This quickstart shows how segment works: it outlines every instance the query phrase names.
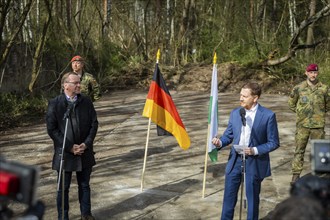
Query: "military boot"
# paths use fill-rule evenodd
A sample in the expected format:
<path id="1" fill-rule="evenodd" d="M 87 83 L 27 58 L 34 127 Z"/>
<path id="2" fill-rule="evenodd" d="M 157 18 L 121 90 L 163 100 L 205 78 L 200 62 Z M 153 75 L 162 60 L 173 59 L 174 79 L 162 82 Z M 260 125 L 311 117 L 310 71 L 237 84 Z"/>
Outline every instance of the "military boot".
<path id="1" fill-rule="evenodd" d="M 293 186 L 296 181 L 300 178 L 300 175 L 298 174 L 293 174 L 292 179 L 290 183 L 291 186 Z"/>

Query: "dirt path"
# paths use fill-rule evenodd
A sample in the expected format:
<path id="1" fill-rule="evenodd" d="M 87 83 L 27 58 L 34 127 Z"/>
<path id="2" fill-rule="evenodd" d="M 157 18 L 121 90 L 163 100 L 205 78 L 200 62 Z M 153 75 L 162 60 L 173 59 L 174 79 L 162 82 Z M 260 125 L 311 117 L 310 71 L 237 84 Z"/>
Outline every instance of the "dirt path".
<path id="1" fill-rule="evenodd" d="M 95 144 L 97 162 L 91 180 L 93 212 L 96 219 L 219 219 L 221 210 L 224 182 L 224 170 L 229 150 L 222 150 L 219 155 L 219 162 L 215 164 L 208 163 L 206 183 L 206 197 L 202 199 L 203 173 L 207 124 L 209 93 L 195 92 L 171 92 L 181 117 L 191 138 L 191 148 L 185 152 L 179 148 L 174 137 L 157 137 L 154 123 L 151 127 L 146 170 L 144 180 L 144 189 L 141 193 L 141 177 L 145 148 L 148 120 L 141 115 L 147 91 L 135 91 L 115 92 L 105 96 L 95 104 L 100 125 Z M 38 189 L 38 198 L 45 202 L 47 208 L 43 219 L 56 219 L 55 195 L 56 191 L 56 173 L 50 169 L 53 150 L 52 143 L 45 130 L 45 124 L 37 124 L 29 127 L 22 127 L 7 131 L 0 136 L 0 154 L 8 159 L 41 166 L 40 183 Z M 290 163 L 294 147 L 295 115 L 287 108 L 287 96 L 264 94 L 260 100 L 260 104 L 273 110 L 277 115 L 280 134 L 281 148 L 271 153 L 272 176 L 264 180 L 262 187 L 260 210 L 260 217 L 266 216 L 275 206 L 279 202 L 288 196 L 290 176 Z M 226 126 L 229 117 L 229 113 L 233 108 L 238 106 L 238 94 L 227 94 L 219 93 L 219 132 L 222 133 Z M 76 181 L 71 185 L 70 198 L 70 219 L 80 219 Z M 310 150 L 308 146 L 304 174 L 310 173 L 310 165 L 308 157 Z M 11 204 L 11 208 L 20 213 L 25 207 L 20 204 Z M 330 127 L 328 122 L 326 134 L 330 135 Z M 238 219 L 238 206 L 235 215 Z"/>

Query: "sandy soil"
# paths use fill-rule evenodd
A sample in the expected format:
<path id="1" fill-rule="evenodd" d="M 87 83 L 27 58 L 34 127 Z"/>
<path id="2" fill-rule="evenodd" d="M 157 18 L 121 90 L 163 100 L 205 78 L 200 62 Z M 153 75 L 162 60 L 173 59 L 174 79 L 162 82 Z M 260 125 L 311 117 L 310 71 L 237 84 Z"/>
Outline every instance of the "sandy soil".
<path id="1" fill-rule="evenodd" d="M 209 92 L 177 92 L 171 91 L 174 101 L 191 139 L 191 147 L 186 151 L 180 149 L 174 137 L 157 137 L 154 123 L 151 127 L 143 191 L 141 191 L 141 178 L 146 142 L 148 119 L 141 116 L 147 92 L 143 91 L 130 90 L 116 92 L 106 95 L 99 101 L 95 103 L 100 124 L 95 144 L 97 164 L 94 169 L 91 182 L 92 194 L 92 207 L 94 216 L 99 219 L 219 219 L 221 209 L 224 184 L 224 170 L 228 155 L 228 149 L 219 152 L 219 162 L 213 164 L 208 160 L 206 180 L 205 198 L 202 198 L 203 178 L 207 129 L 207 117 L 209 96 Z M 3 132 L 0 137 L 0 147 L 1 155 L 7 159 L 40 166 L 41 171 L 37 198 L 43 201 L 46 205 L 45 219 L 56 219 L 57 214 L 55 202 L 56 188 L 56 174 L 51 168 L 51 162 L 53 150 L 52 143 L 45 130 L 45 123 L 25 127 L 21 127 Z M 277 115 L 281 145 L 279 149 L 271 153 L 272 176 L 265 179 L 262 186 L 260 210 L 260 218 L 265 217 L 279 202 L 288 197 L 290 177 L 290 163 L 294 149 L 295 115 L 287 108 L 287 97 L 283 95 L 264 95 L 260 98 L 260 104 L 273 110 Z M 238 94 L 219 93 L 219 134 L 224 131 L 229 117 L 229 113 L 233 108 L 238 106 Z M 77 196 L 77 185 L 75 179 L 71 185 L 70 198 L 70 219 L 80 219 L 79 206 Z M 25 209 L 26 205 L 11 203 L 10 207 L 17 215 Z M 305 156 L 306 161 L 303 174 L 311 173 L 309 158 L 310 145 Z M 236 208 L 235 220 L 239 215 L 239 201 Z M 328 121 L 326 131 L 329 139 L 330 131 L 330 126 Z"/>

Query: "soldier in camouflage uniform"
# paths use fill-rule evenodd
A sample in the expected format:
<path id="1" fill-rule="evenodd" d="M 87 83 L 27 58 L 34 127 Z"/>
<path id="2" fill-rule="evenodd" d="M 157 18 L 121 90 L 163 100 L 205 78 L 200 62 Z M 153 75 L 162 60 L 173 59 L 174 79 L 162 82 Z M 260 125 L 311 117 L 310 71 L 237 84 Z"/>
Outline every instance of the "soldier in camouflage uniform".
<path id="1" fill-rule="evenodd" d="M 71 60 L 71 64 L 72 70 L 80 76 L 81 80 L 81 93 L 87 95 L 91 98 L 93 102 L 99 99 L 100 99 L 101 95 L 100 91 L 100 87 L 93 75 L 83 71 L 84 65 L 84 59 L 80 56 L 74 56 Z"/>
<path id="2" fill-rule="evenodd" d="M 303 169 L 304 157 L 305 150 L 309 139 L 325 139 L 325 120 L 326 112 L 330 112 L 330 90 L 328 86 L 322 83 L 317 80 L 318 72 L 318 66 L 315 64 L 310 64 L 306 69 L 307 80 L 294 87 L 289 97 L 288 104 L 290 109 L 296 113 L 296 129 L 295 138 L 296 146 L 292 163 L 292 175 L 293 173 L 291 184 L 293 184 L 296 180 L 300 178 L 300 175 Z"/>

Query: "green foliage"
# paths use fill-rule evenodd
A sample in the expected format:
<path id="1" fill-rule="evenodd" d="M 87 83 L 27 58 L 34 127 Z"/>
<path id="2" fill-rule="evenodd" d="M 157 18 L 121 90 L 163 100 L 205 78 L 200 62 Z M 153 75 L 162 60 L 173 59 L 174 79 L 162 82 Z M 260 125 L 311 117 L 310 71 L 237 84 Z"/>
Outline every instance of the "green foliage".
<path id="1" fill-rule="evenodd" d="M 309 13 L 309 7 L 310 1 L 296 1 L 289 4 L 285 1 L 279 1 L 275 6 L 271 0 L 261 4 L 257 1 L 196 1 L 194 5 L 188 6 L 185 1 L 151 1 L 145 5 L 136 3 L 145 3 L 145 1 L 111 1 L 111 12 L 107 18 L 102 14 L 104 7 L 103 1 L 84 1 L 84 4 L 54 4 L 52 10 L 52 19 L 47 35 L 46 43 L 42 53 L 41 71 L 35 86 L 35 91 L 47 93 L 48 98 L 58 94 L 60 85 L 60 79 L 64 72 L 71 71 L 70 58 L 78 54 L 86 58 L 85 70 L 96 76 L 103 92 L 111 88 L 124 88 L 128 85 L 136 85 L 143 82 L 155 59 L 155 52 L 159 47 L 165 64 L 212 63 L 213 53 L 217 53 L 217 63 L 234 62 L 249 69 L 254 68 L 267 59 L 275 60 L 287 56 L 292 34 L 291 23 L 294 19 L 298 28 Z M 28 85 L 33 55 L 42 30 L 42 25 L 48 16 L 45 4 L 42 0 L 39 4 L 34 4 L 28 16 L 30 22 L 24 24 L 24 30 L 15 41 L 16 47 L 10 52 L 6 64 L 0 65 L 4 73 L 9 70 L 13 73 L 10 79 L 14 82 L 20 80 L 28 83 L 17 83 L 23 90 L 12 89 L 21 92 L 27 89 L 22 87 Z M 320 68 L 319 78 L 325 83 L 330 84 L 330 46 L 329 42 L 324 41 L 308 55 L 305 50 L 296 51 L 295 56 L 281 64 L 264 68 L 270 76 L 291 83 L 304 78 L 304 70 L 307 64 L 312 62 L 319 64 Z M 44 98 L 22 97 L 11 94 L 1 94 L 0 126 L 10 119 L 16 120 L 26 115 L 37 114 L 44 111 Z M 6 24 L 2 33 L 2 42 L 9 42 L 17 26 L 14 18 L 19 17 L 16 1 L 8 1 L 8 13 L 5 18 Z M 329 24 L 329 17 L 313 23 L 315 42 L 328 38 L 330 28 Z M 305 44 L 307 28 L 301 32 L 298 40 L 301 44 Z M 317 11 L 325 7 L 326 3 L 321 1 L 317 3 Z M 295 7 L 300 9 L 293 15 L 289 14 Z M 4 78 L 3 84 L 14 84 Z M 29 37 L 25 36 L 29 32 Z"/>
<path id="2" fill-rule="evenodd" d="M 23 123 L 28 123 L 37 118 L 40 119 L 45 113 L 47 105 L 47 100 L 43 97 L 39 97 L 21 96 L 11 93 L 1 93 L 0 96 L 0 130 L 3 130 L 7 128 L 12 127 L 19 125 L 23 125 Z"/>
<path id="3" fill-rule="evenodd" d="M 128 64 L 127 60 L 131 59 L 131 56 L 126 54 L 119 46 L 109 41 L 102 41 L 102 43 L 99 47 L 95 48 L 89 52 L 87 59 L 90 65 L 86 66 L 88 71 L 96 76 L 100 84 L 102 92 L 103 93 L 110 89 L 113 85 L 112 84 L 114 78 L 121 77 L 122 71 Z"/>
<path id="4" fill-rule="evenodd" d="M 308 56 L 306 56 L 305 51 L 299 51 L 296 56 L 295 59 L 291 59 L 291 60 L 281 65 L 281 68 L 286 69 L 286 74 L 292 78 L 298 78 L 305 79 L 306 77 L 304 73 L 305 73 L 306 66 L 312 63 L 316 63 L 319 67 L 319 73 L 318 78 L 324 83 L 328 85 L 330 85 L 330 62 L 329 55 L 330 57 L 330 52 L 324 51 L 318 50 L 320 51 L 314 51 Z M 324 47 L 325 47 L 329 46 L 325 44 Z"/>
<path id="5" fill-rule="evenodd" d="M 329 50 L 323 51 L 321 50 L 319 51 L 318 51 L 317 55 L 315 58 L 315 64 L 316 62 L 319 66 L 319 79 L 324 83 L 330 86 L 330 54 Z M 330 44 L 329 42 L 326 46 L 330 49 Z"/>
<path id="6" fill-rule="evenodd" d="M 329 64 L 321 67 L 323 68 L 320 71 L 319 77 L 320 81 L 324 82 L 323 83 L 328 85 L 329 87 L 330 85 L 330 68 Z"/>
<path id="7" fill-rule="evenodd" d="M 113 43 L 109 41 L 104 41 L 101 47 L 97 48 L 99 55 L 99 61 L 97 65 L 98 67 L 98 72 L 100 72 L 100 78 L 116 75 L 127 64 L 125 59 L 127 59 L 120 47 Z"/>

